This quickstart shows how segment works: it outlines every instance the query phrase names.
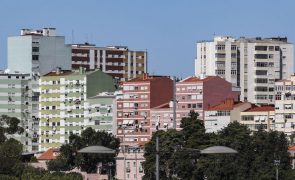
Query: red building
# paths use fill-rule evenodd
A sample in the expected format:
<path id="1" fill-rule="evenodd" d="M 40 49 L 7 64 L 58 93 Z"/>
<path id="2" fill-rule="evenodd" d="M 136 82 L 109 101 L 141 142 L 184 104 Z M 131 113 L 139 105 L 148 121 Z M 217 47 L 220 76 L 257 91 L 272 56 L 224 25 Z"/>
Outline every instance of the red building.
<path id="1" fill-rule="evenodd" d="M 125 145 L 142 145 L 149 141 L 151 136 L 150 125 L 150 112 L 151 108 L 153 108 L 171 100 L 172 100 L 173 88 L 173 81 L 169 77 L 165 76 L 149 76 L 148 74 L 144 74 L 144 76 L 136 78 L 126 82 L 122 82 L 123 92 L 123 98 L 118 100 L 117 105 L 117 137 L 119 137 L 121 141 Z"/>
<path id="2" fill-rule="evenodd" d="M 239 91 L 233 91 L 232 84 L 223 79 L 218 76 L 209 76 L 204 78 L 194 77 L 189 77 L 176 83 L 176 97 L 177 101 L 176 106 L 176 126 L 179 130 L 181 120 L 183 117 L 187 117 L 190 111 L 193 110 L 199 113 L 199 118 L 203 120 L 204 118 L 204 110 L 206 110 L 210 107 L 218 104 L 227 99 L 233 99 L 236 101 L 238 101 L 240 93 Z M 160 129 L 167 129 L 173 127 L 173 115 L 172 104 L 167 101 L 159 106 L 152 109 L 151 112 L 151 127 L 152 131 L 156 131 L 156 125 Z"/>

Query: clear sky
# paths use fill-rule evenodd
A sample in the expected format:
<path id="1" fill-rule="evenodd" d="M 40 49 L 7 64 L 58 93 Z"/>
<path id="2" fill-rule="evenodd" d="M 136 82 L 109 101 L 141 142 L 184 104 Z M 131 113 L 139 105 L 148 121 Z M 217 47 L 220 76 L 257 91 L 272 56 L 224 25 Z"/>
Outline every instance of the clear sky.
<path id="1" fill-rule="evenodd" d="M 58 35 L 66 36 L 66 43 L 83 43 L 87 41 L 98 46 L 117 45 L 125 45 L 134 50 L 143 50 L 147 49 L 149 62 L 148 69 L 151 74 L 170 75 L 175 75 L 183 77 L 194 74 L 194 61 L 196 54 L 196 42 L 202 40 L 211 40 L 214 35 L 231 35 L 235 37 L 246 36 L 259 36 L 263 37 L 274 36 L 287 36 L 290 42 L 295 42 L 295 0 L 46 0 L 28 0 L 24 1 L 16 0 L 2 0 L 0 6 L 0 21 L 1 25 L 0 36 L 0 69 L 6 68 L 7 54 L 7 36 L 19 35 L 21 28 L 34 28 L 53 27 L 57 28 Z"/>

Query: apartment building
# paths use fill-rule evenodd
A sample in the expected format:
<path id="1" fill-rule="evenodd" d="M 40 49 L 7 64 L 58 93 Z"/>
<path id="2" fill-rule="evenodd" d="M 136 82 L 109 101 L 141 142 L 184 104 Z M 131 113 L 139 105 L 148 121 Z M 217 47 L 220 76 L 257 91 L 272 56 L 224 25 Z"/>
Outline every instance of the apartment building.
<path id="1" fill-rule="evenodd" d="M 114 78 L 119 81 L 127 81 L 134 78 L 142 76 L 145 73 L 147 73 L 147 51 L 139 51 L 129 50 L 127 46 L 115 46 L 101 47 L 97 47 L 92 44 L 87 43 L 83 44 L 72 44 L 72 69 L 79 69 L 79 67 L 84 67 L 88 70 L 100 69 L 102 71 L 110 75 Z"/>
<path id="2" fill-rule="evenodd" d="M 176 128 L 180 130 L 181 119 L 188 116 L 189 112 L 193 110 L 199 114 L 199 119 L 204 120 L 204 111 L 212 106 L 216 105 L 220 103 L 228 98 L 238 101 L 239 97 L 239 91 L 233 91 L 232 84 L 228 82 L 222 78 L 218 76 L 199 77 L 191 76 L 176 83 L 176 101 L 177 99 L 176 108 Z M 151 127 L 152 131 L 156 131 L 157 128 L 162 130 L 167 129 L 173 128 L 173 103 L 168 101 L 156 107 L 151 110 Z"/>
<path id="3" fill-rule="evenodd" d="M 295 131 L 295 110 L 294 112 L 295 104 L 295 77 L 293 74 L 290 78 L 275 82 L 275 122 L 276 124 L 275 129 L 279 131 L 285 132 L 288 135 L 292 135 Z"/>
<path id="4" fill-rule="evenodd" d="M 275 108 L 272 106 L 257 106 L 253 105 L 252 107 L 242 112 L 241 111 L 241 116 L 240 123 L 243 124 L 247 125 L 249 129 L 253 131 L 257 131 L 260 127 L 261 128 L 267 131 L 273 130 L 277 130 L 275 127 Z"/>
<path id="5" fill-rule="evenodd" d="M 242 38 L 236 39 L 229 36 L 216 36 L 213 41 L 202 41 L 197 43 L 197 56 L 195 62 L 195 74 L 199 75 L 203 74 L 208 75 L 217 75 L 232 83 L 233 85 L 241 88 L 241 100 L 246 100 L 249 102 L 256 104 L 274 104 L 274 85 L 275 81 L 288 78 L 293 72 L 293 44 L 289 43 L 286 38 L 276 37 L 278 38 Z"/>
<path id="6" fill-rule="evenodd" d="M 136 146 L 132 147 L 126 147 L 125 151 L 120 151 L 116 158 L 116 179 L 121 180 L 141 180 L 144 175 L 143 164 L 145 160 L 144 155 L 144 149 L 141 147 Z"/>
<path id="7" fill-rule="evenodd" d="M 13 72 L 17 71 L 22 73 L 37 74 L 43 75 L 49 73 L 57 67 L 59 67 L 65 70 L 71 70 L 71 47 L 65 44 L 65 37 L 56 35 L 56 28 L 43 28 L 42 30 L 22 29 L 20 36 L 16 36 L 8 37 L 8 68 Z"/>
<path id="8" fill-rule="evenodd" d="M 91 127 L 96 130 L 103 130 L 111 133 L 114 131 L 112 126 L 114 122 L 114 115 L 113 111 L 115 100 L 114 96 L 111 94 L 98 94 L 104 92 L 114 92 L 116 89 L 116 85 L 112 77 L 98 70 L 89 72 L 85 72 L 85 69 L 81 68 L 79 72 L 65 71 L 58 69 L 41 77 L 39 81 L 40 86 L 39 113 L 40 121 L 39 136 L 39 150 L 46 150 L 49 148 L 57 148 L 68 142 L 70 134 L 75 134 L 80 135 L 82 131 L 88 127 Z"/>
<path id="9" fill-rule="evenodd" d="M 235 121 L 239 122 L 240 120 L 240 113 L 252 107 L 251 103 L 247 102 L 234 101 L 233 99 L 226 99 L 226 100 L 219 104 L 208 108 L 205 112 L 204 121 L 205 128 L 207 133 L 217 132 L 228 126 L 228 124 Z"/>
<path id="10" fill-rule="evenodd" d="M 117 100 L 117 124 L 118 128 L 117 132 L 117 136 L 120 140 L 122 144 L 131 146 L 132 145 L 142 145 L 149 141 L 151 137 L 150 124 L 150 114 L 151 109 L 164 103 L 172 99 L 172 91 L 173 81 L 169 77 L 163 76 L 152 76 L 144 73 L 144 76 L 133 79 L 122 83 L 123 91 L 123 98 Z"/>
<path id="11" fill-rule="evenodd" d="M 0 73 L 0 109 L 1 115 L 6 115 L 10 117 L 17 117 L 20 121 L 19 125 L 25 129 L 24 134 L 16 134 L 12 136 L 14 138 L 20 141 L 24 146 L 24 151 L 28 152 L 37 150 L 37 133 L 38 123 L 37 119 L 33 118 L 32 113 L 31 87 L 30 78 L 30 74 L 14 73 L 7 70 Z"/>

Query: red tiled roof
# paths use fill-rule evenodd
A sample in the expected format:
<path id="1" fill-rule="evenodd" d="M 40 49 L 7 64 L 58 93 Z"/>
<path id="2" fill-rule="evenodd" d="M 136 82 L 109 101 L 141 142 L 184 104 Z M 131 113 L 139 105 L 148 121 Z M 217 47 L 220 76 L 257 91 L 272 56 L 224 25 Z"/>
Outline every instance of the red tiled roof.
<path id="1" fill-rule="evenodd" d="M 288 148 L 288 150 L 292 150 L 295 151 L 295 145 L 290 145 Z"/>
<path id="2" fill-rule="evenodd" d="M 201 82 L 208 81 L 208 80 L 216 78 L 216 76 L 208 76 L 202 79 L 198 77 L 192 76 L 190 77 L 189 77 L 179 82 Z"/>
<path id="3" fill-rule="evenodd" d="M 240 105 L 244 103 L 245 102 L 235 102 L 234 99 L 227 99 L 221 103 L 214 106 L 208 108 L 207 111 L 222 110 L 231 110 L 235 107 Z"/>
<path id="4" fill-rule="evenodd" d="M 272 106 L 255 106 L 253 107 L 252 107 L 246 110 L 245 112 L 254 112 L 269 111 L 273 111 L 276 109 Z"/>
<path id="5" fill-rule="evenodd" d="M 57 153 L 59 153 L 59 149 L 55 149 L 51 148 L 52 149 L 49 149 L 36 159 L 41 160 L 52 160 L 57 158 L 56 152 Z"/>

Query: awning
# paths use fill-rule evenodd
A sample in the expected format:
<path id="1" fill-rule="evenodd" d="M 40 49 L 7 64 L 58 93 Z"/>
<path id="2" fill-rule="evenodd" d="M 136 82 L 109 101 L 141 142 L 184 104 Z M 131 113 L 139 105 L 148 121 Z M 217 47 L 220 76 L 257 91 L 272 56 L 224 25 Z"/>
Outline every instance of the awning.
<path id="1" fill-rule="evenodd" d="M 126 125 L 128 124 L 129 120 L 123 120 L 123 124 Z"/>
<path id="2" fill-rule="evenodd" d="M 267 118 L 265 116 L 261 116 L 260 119 L 261 120 L 265 120 Z"/>
<path id="3" fill-rule="evenodd" d="M 254 116 L 254 120 L 259 120 L 261 118 L 258 116 Z"/>
<path id="4" fill-rule="evenodd" d="M 134 120 L 129 120 L 128 123 L 129 125 L 134 124 Z"/>

